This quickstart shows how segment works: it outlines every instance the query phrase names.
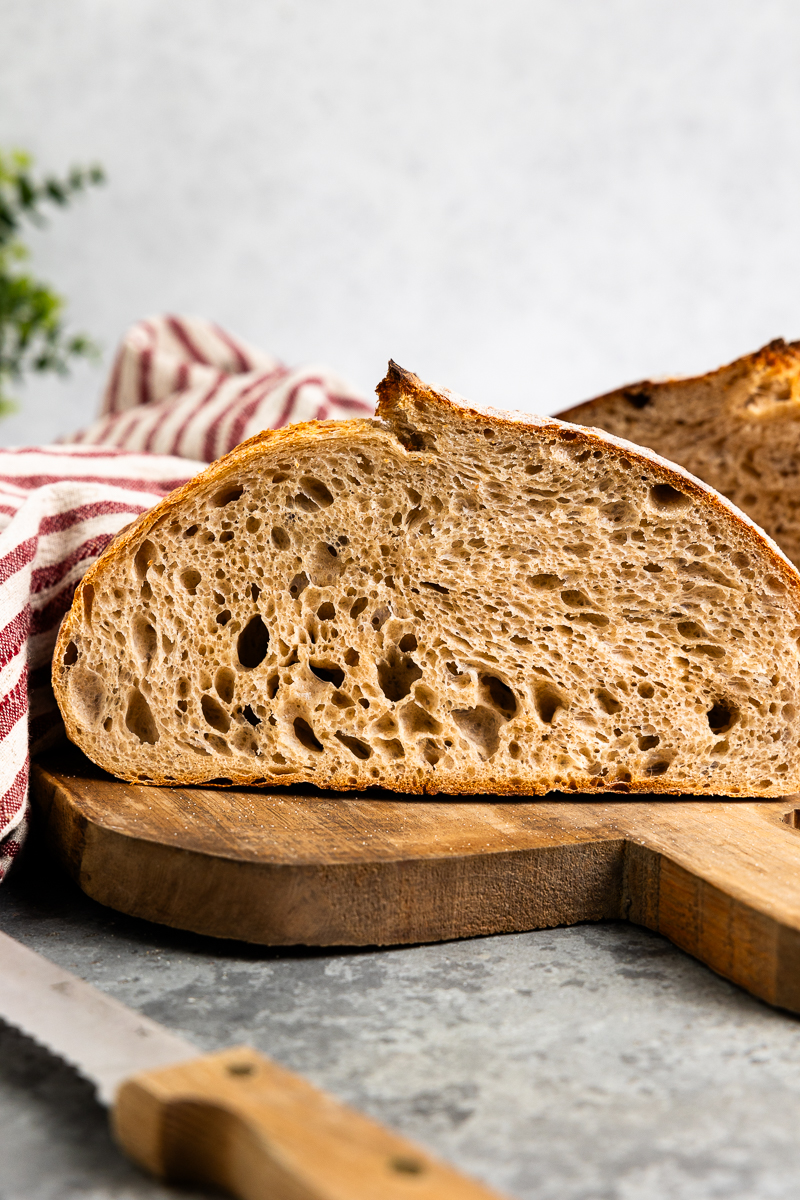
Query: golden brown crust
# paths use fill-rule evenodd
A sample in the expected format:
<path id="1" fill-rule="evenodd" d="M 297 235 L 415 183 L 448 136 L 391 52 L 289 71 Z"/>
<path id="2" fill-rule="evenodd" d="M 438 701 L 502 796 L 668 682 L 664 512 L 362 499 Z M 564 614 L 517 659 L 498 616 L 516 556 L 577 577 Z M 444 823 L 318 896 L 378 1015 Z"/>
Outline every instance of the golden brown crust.
<path id="1" fill-rule="evenodd" d="M 788 342 L 778 337 L 758 350 L 704 374 L 696 376 L 679 376 L 656 380 L 646 379 L 631 383 L 570 407 L 554 415 L 557 420 L 582 424 L 591 417 L 593 411 L 600 411 L 612 400 L 625 396 L 638 397 L 667 387 L 689 392 L 701 384 L 715 385 L 723 376 L 744 376 L 756 371 L 772 371 L 796 369 L 800 359 L 800 341 Z"/>

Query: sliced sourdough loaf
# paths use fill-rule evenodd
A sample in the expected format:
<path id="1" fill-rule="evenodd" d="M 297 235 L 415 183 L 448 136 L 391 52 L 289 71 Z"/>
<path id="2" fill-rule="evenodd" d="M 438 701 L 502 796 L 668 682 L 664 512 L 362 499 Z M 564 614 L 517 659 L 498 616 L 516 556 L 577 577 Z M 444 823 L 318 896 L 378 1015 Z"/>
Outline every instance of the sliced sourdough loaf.
<path id="1" fill-rule="evenodd" d="M 559 419 L 596 427 L 651 448 L 669 460 L 679 463 L 737 504 L 778 543 L 794 564 L 800 566 L 800 342 L 788 344 L 779 339 L 760 350 L 704 376 L 655 383 L 645 379 L 559 413 Z"/>
<path id="2" fill-rule="evenodd" d="M 307 783 L 346 789 L 377 785 L 405 792 L 540 794 L 552 789 L 774 795 L 800 790 L 800 574 L 748 519 L 711 489 L 647 451 L 603 434 L 545 419 L 477 412 L 391 364 L 375 420 L 301 424 L 253 438 L 160 503 L 117 539 L 86 575 L 63 624 L 54 659 L 54 684 L 70 737 L 98 764 L 124 779 L 161 783 Z"/>

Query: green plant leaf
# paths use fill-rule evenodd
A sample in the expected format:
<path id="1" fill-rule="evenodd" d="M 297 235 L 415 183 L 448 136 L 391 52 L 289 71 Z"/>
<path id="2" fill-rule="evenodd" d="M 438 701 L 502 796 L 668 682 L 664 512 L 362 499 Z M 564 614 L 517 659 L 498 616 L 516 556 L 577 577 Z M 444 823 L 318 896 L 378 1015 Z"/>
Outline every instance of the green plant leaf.
<path id="1" fill-rule="evenodd" d="M 20 264 L 29 258 L 29 252 L 19 235 L 25 221 L 37 226 L 45 224 L 42 206 L 49 204 L 64 208 L 77 194 L 106 181 L 102 166 L 73 167 L 63 180 L 49 175 L 38 181 L 32 175 L 33 159 L 25 151 L 0 152 L 0 417 L 15 409 L 16 403 L 7 393 L 7 382 L 21 382 L 29 372 L 67 374 L 70 361 L 77 358 L 95 360 L 99 355 L 99 348 L 87 334 L 67 334 L 64 325 L 65 300 L 48 285 L 20 269 Z"/>

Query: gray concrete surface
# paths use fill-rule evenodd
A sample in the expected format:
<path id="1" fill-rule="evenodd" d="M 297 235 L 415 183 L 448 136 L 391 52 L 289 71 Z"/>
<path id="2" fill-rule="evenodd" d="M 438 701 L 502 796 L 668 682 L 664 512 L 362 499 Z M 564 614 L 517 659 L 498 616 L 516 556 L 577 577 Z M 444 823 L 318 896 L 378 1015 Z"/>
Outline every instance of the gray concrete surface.
<path id="1" fill-rule="evenodd" d="M 800 191 L 800 5 L 783 0 L 381 0 L 0 0 L 0 144 L 28 146 L 48 170 L 98 158 L 108 168 L 109 184 L 34 237 L 35 266 L 71 299 L 73 323 L 101 337 L 108 355 L 129 322 L 166 308 L 208 315 L 293 362 L 325 361 L 371 392 L 389 357 L 480 402 L 546 412 L 651 373 L 704 371 L 778 336 L 800 337 L 798 198 Z M 42 440 L 86 422 L 93 412 L 103 373 L 81 370 L 71 382 L 31 386 L 19 417 L 0 425 L 3 441 Z"/>
<path id="2" fill-rule="evenodd" d="M 520 1200 L 769 1200 L 796 1197 L 800 1180 L 800 1025 L 794 1017 L 771 1010 L 719 978 L 656 935 L 618 922 L 401 949 L 287 953 L 207 940 L 126 918 L 90 902 L 50 866 L 28 864 L 0 892 L 0 927 L 57 962 L 209 1049 L 245 1040 Z M 0 1034 L 0 1194 L 3 1200 L 94 1200 L 163 1197 L 172 1193 L 143 1178 L 118 1157 L 105 1132 L 103 1114 L 82 1082 L 11 1030 Z"/>

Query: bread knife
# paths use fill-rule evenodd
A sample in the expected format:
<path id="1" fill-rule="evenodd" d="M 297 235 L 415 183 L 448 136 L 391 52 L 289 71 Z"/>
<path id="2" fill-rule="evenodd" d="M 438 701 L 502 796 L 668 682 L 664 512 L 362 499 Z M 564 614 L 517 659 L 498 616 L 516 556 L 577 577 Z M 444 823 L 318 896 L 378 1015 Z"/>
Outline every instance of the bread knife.
<path id="1" fill-rule="evenodd" d="M 203 1056 L 188 1042 L 0 932 L 0 1017 L 73 1066 L 95 1086 L 99 1100 L 109 1107 L 112 1131 L 121 1148 L 139 1165 L 163 1180 L 212 1185 L 245 1200 L 497 1200 L 498 1194 L 429 1156 L 426 1152 L 245 1045 Z"/>

